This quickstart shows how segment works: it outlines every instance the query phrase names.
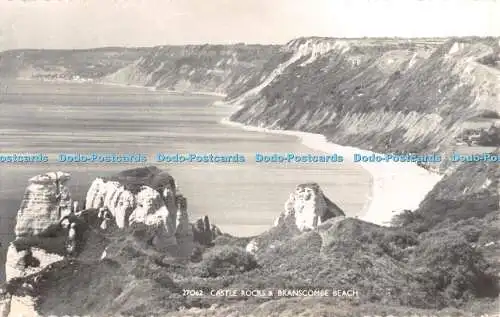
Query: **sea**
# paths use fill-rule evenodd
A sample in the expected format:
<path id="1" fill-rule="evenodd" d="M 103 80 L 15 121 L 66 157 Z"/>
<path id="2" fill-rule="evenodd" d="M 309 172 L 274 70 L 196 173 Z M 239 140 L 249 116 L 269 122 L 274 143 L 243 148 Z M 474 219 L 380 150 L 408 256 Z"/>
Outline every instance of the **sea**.
<path id="1" fill-rule="evenodd" d="M 193 94 L 177 94 L 134 87 L 81 83 L 46 82 L 25 80 L 8 81 L 2 80 L 0 86 L 0 153 L 45 153 L 52 159 L 45 163 L 0 163 L 0 240 L 4 250 L 13 237 L 16 214 L 29 178 L 45 172 L 60 170 L 72 174 L 68 184 L 74 199 L 83 199 L 93 178 L 107 176 L 122 170 L 147 165 L 154 165 L 170 172 L 176 180 L 181 191 L 188 198 L 188 210 L 191 222 L 205 215 L 224 232 L 239 236 L 249 236 L 259 234 L 272 226 L 274 220 L 284 208 L 284 204 L 297 184 L 305 182 L 317 182 L 328 197 L 342 208 L 348 216 L 360 216 L 370 192 L 371 176 L 358 165 L 351 163 L 255 163 L 255 154 L 287 153 L 321 155 L 326 154 L 306 148 L 296 137 L 248 131 L 221 124 L 220 120 L 229 116 L 236 108 L 213 104 L 222 97 Z M 147 156 L 148 161 L 143 163 L 59 163 L 54 161 L 60 153 L 94 153 L 139 153 Z M 237 163 L 196 163 L 156 162 L 157 153 L 171 154 L 224 155 L 243 155 L 246 161 Z"/>

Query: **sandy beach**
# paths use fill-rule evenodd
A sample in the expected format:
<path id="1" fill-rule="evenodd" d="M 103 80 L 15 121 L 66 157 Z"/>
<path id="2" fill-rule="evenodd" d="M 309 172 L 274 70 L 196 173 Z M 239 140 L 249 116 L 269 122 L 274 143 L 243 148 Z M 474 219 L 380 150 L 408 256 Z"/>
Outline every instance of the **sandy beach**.
<path id="1" fill-rule="evenodd" d="M 360 165 L 371 174 L 372 180 L 372 191 L 366 202 L 359 218 L 366 221 L 380 225 L 390 225 L 391 218 L 406 209 L 413 210 L 417 208 L 426 195 L 443 176 L 428 171 L 420 167 L 413 163 L 391 163 L 381 162 L 379 163 L 355 163 Z M 352 147 L 338 145 L 327 141 L 325 136 L 318 134 L 287 130 L 276 130 L 265 128 L 249 126 L 239 123 L 230 121 L 227 117 L 220 122 L 223 124 L 241 128 L 248 131 L 253 131 L 267 133 L 289 135 L 298 137 L 304 145 L 314 150 L 322 151 L 326 153 L 335 153 L 344 156 L 347 162 L 353 162 L 353 157 L 355 153 L 363 155 L 381 154 Z"/>

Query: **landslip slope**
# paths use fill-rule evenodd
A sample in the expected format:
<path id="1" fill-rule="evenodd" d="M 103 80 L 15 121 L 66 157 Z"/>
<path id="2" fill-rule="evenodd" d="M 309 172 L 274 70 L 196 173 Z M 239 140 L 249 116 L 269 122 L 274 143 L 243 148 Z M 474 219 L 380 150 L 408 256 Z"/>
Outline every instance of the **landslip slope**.
<path id="1" fill-rule="evenodd" d="M 132 64 L 104 78 L 103 82 L 124 83 L 170 90 L 193 92 L 199 91 L 225 94 L 233 90 L 238 91 L 238 87 L 254 84 L 248 81 L 252 74 L 265 70 L 272 71 L 274 65 L 269 65 L 269 60 L 279 52 L 279 46 L 249 45 L 238 44 L 234 45 L 199 45 L 177 46 L 161 46 L 152 48 L 149 53 L 141 57 Z"/>
<path id="2" fill-rule="evenodd" d="M 419 39 L 408 40 L 388 39 L 373 40 L 367 39 L 352 40 L 319 38 L 302 38 L 290 42 L 282 49 L 283 63 L 258 86 L 247 87 L 247 92 L 235 98 L 228 98 L 228 102 L 242 106 L 240 110 L 233 114 L 231 119 L 246 124 L 281 129 L 299 130 L 324 134 L 334 143 L 359 147 L 377 152 L 399 151 L 420 152 L 447 148 L 451 140 L 459 131 L 463 122 L 486 111 L 499 112 L 500 94 L 499 39 L 462 38 L 445 40 Z"/>

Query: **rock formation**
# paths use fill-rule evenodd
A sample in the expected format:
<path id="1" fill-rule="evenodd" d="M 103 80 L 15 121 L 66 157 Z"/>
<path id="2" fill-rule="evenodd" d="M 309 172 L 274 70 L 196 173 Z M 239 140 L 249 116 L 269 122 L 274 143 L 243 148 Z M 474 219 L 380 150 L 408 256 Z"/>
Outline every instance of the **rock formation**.
<path id="1" fill-rule="evenodd" d="M 177 204 L 176 225 L 176 235 L 177 241 L 180 247 L 179 255 L 183 257 L 187 257 L 191 256 L 194 249 L 194 239 L 192 227 L 189 222 L 189 218 L 187 210 L 187 199 L 183 195 L 178 193 L 175 200 Z"/>
<path id="2" fill-rule="evenodd" d="M 94 180 L 87 193 L 86 200 L 86 208 L 98 210 L 105 207 L 113 215 L 119 228 L 124 228 L 136 223 L 140 223 L 157 227 L 156 235 L 151 242 L 157 249 L 162 250 L 168 249 L 172 254 L 172 247 L 177 246 L 178 256 L 190 256 L 194 247 L 193 240 L 205 245 L 210 245 L 216 234 L 221 232 L 216 228 L 212 228 L 207 216 L 198 230 L 191 227 L 187 210 L 187 199 L 179 193 L 175 181 L 171 175 L 153 166 L 123 171 L 109 178 L 98 178 Z"/>
<path id="3" fill-rule="evenodd" d="M 340 216 L 345 216 L 344 212 L 334 203 L 326 197 L 320 187 L 317 183 L 306 183 L 304 184 L 299 184 L 286 202 L 285 205 L 285 209 L 275 221 L 275 226 L 278 226 L 284 223 L 294 223 L 297 227 L 301 231 L 315 228 L 329 219 Z"/>
<path id="4" fill-rule="evenodd" d="M 193 230 L 193 226 L 189 221 L 187 199 L 177 191 L 175 182 L 170 175 L 154 167 L 146 167 L 124 171 L 108 178 L 98 178 L 92 182 L 87 193 L 84 210 L 79 210 L 78 205 L 72 201 L 69 191 L 65 184 L 70 178 L 69 174 L 61 172 L 44 174 L 31 178 L 19 211 L 16 229 L 16 239 L 9 245 L 6 263 L 6 278 L 8 283 L 17 283 L 18 278 L 29 278 L 38 274 L 44 269 L 61 261 L 87 261 L 94 262 L 99 259 L 105 261 L 114 256 L 125 256 L 126 261 L 128 252 L 152 255 L 158 257 L 191 258 L 197 247 L 211 246 L 215 237 L 222 234 L 218 228 L 211 224 L 207 216 L 198 221 L 199 230 Z M 35 312 L 34 296 L 8 292 L 0 296 L 0 316 L 12 316 L 13 310 Z M 111 230 L 112 226 L 127 230 Z M 34 287 L 28 282 L 26 288 Z"/>
<path id="5" fill-rule="evenodd" d="M 155 167 L 148 167 L 126 170 L 106 179 L 102 178 L 95 179 L 89 189 L 86 196 L 86 208 L 93 208 L 97 209 L 103 207 L 108 208 L 116 219 L 118 227 L 122 228 L 128 226 L 129 217 L 135 212 L 137 217 L 142 211 L 134 211 L 138 208 L 144 210 L 148 208 L 159 209 L 164 206 L 169 212 L 168 216 L 170 224 L 175 228 L 176 211 L 175 192 L 175 182 L 172 176 L 165 172 Z M 151 213 L 152 209 L 146 212 Z"/>
<path id="6" fill-rule="evenodd" d="M 151 242 L 158 250 L 165 250 L 177 245 L 176 236 L 176 218 L 175 183 L 170 175 L 154 167 L 147 167 L 123 171 L 108 179 L 98 178 L 94 180 L 87 193 L 86 200 L 86 207 L 98 210 L 104 208 L 110 211 L 116 221 L 116 225 L 120 228 L 124 228 L 135 223 L 143 223 L 149 226 L 157 227 L 156 233 Z"/>
<path id="7" fill-rule="evenodd" d="M 118 227 L 123 228 L 129 225 L 128 220 L 137 205 L 136 196 L 128 190 L 125 190 L 125 187 L 118 182 L 112 181 L 106 182 L 101 178 L 97 178 L 92 183 L 87 193 L 85 206 L 89 209 L 97 209 L 105 207 L 109 210 L 115 219 Z"/>
<path id="8" fill-rule="evenodd" d="M 213 244 L 213 240 L 218 236 L 222 234 L 221 230 L 214 225 L 211 225 L 208 216 L 204 216 L 203 218 L 199 218 L 192 226 L 194 237 L 194 241 L 200 244 L 205 246 L 209 246 Z"/>
<path id="9" fill-rule="evenodd" d="M 18 250 L 15 243 L 11 243 L 7 251 L 6 272 L 6 282 L 14 278 L 24 276 L 38 272 L 48 265 L 55 262 L 62 260 L 63 256 L 58 254 L 49 252 L 41 248 L 32 247 L 24 249 Z"/>
<path id="10" fill-rule="evenodd" d="M 71 194 L 65 184 L 70 178 L 69 173 L 59 172 L 52 172 L 33 177 L 29 180 L 29 184 L 26 190 L 20 207 L 17 216 L 17 221 L 15 229 L 15 233 L 16 237 L 35 235 L 45 230 L 50 226 L 59 222 L 60 219 L 71 212 L 72 204 Z"/>
<path id="11" fill-rule="evenodd" d="M 289 198 L 284 205 L 284 210 L 276 219 L 274 223 L 274 227 L 262 234 L 252 239 L 246 246 L 246 251 L 254 255 L 260 252 L 264 252 L 266 247 L 272 245 L 270 241 L 278 239 L 286 239 L 286 237 L 293 237 L 302 232 L 314 229 L 331 219 L 336 217 L 344 219 L 345 214 L 338 206 L 325 196 L 318 183 L 305 183 L 297 185 L 294 192 L 290 194 Z"/>
<path id="12" fill-rule="evenodd" d="M 70 193 L 65 184 L 70 178 L 70 174 L 58 171 L 35 176 L 30 179 L 18 212 L 15 230 L 15 239 L 8 247 L 5 269 L 7 282 L 13 278 L 37 272 L 47 265 L 62 259 L 60 252 L 63 251 L 66 238 L 64 230 L 57 230 L 60 220 L 71 213 L 72 201 Z"/>

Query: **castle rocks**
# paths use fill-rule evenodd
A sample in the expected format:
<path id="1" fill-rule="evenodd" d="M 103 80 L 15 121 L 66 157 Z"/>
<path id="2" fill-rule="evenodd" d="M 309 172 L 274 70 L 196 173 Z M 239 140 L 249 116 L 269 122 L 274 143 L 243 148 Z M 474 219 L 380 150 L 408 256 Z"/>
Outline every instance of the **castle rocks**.
<path id="1" fill-rule="evenodd" d="M 303 184 L 299 184 L 286 202 L 284 210 L 285 209 L 275 221 L 275 226 L 278 226 L 284 223 L 295 224 L 300 231 L 302 231 L 316 228 L 319 225 L 331 218 L 341 216 L 345 216 L 344 212 L 334 203 L 326 197 L 320 187 L 317 183 L 307 183 Z"/>
<path id="2" fill-rule="evenodd" d="M 15 229 L 15 233 L 16 237 L 35 235 L 45 230 L 51 225 L 58 223 L 61 217 L 70 213 L 72 204 L 72 200 L 69 190 L 65 185 L 70 178 L 69 173 L 59 172 L 52 172 L 33 177 L 29 180 L 29 184 L 26 190 L 19 210 L 17 216 L 17 221 Z"/>
<path id="3" fill-rule="evenodd" d="M 246 251 L 255 255 L 260 252 L 265 251 L 263 248 L 272 247 L 272 241 L 294 237 L 305 231 L 314 230 L 324 223 L 333 218 L 344 219 L 345 214 L 338 206 L 325 196 L 318 183 L 305 183 L 297 185 L 294 192 L 290 194 L 289 198 L 285 203 L 284 210 L 276 219 L 274 223 L 274 227 L 250 241 L 246 247 Z"/>
<path id="4" fill-rule="evenodd" d="M 9 246 L 7 252 L 7 256 L 5 268 L 7 281 L 15 277 L 37 272 L 46 265 L 62 259 L 60 255 L 49 252 L 39 247 L 35 247 L 31 248 L 31 245 L 40 245 L 44 243 L 45 238 L 39 238 L 34 240 L 31 238 L 41 234 L 53 227 L 59 224 L 60 219 L 71 212 L 72 201 L 71 196 L 66 184 L 70 179 L 70 174 L 58 171 L 35 176 L 30 179 L 17 215 L 17 220 L 15 231 L 16 238 Z M 57 248 L 57 244 L 64 244 L 64 238 L 61 240 L 56 237 L 48 238 L 48 243 Z"/>
<path id="5" fill-rule="evenodd" d="M 16 239 L 9 245 L 6 263 L 6 278 L 8 283 L 18 277 L 22 277 L 37 273 L 53 263 L 58 262 L 69 256 L 84 260 L 94 261 L 107 258 L 115 252 L 120 252 L 120 248 L 113 245 L 113 240 L 105 237 L 113 232 L 102 227 L 103 221 L 111 221 L 115 227 L 123 228 L 134 226 L 133 230 L 143 230 L 147 235 L 143 242 L 135 245 L 140 248 L 152 248 L 157 252 L 183 258 L 190 258 L 197 244 L 210 245 L 216 234 L 221 234 L 220 230 L 209 223 L 207 216 L 203 225 L 208 225 L 208 231 L 203 226 L 204 237 L 196 242 L 195 237 L 198 233 L 190 222 L 187 207 L 187 199 L 179 192 L 172 176 L 154 167 L 144 167 L 124 171 L 108 178 L 96 178 L 86 193 L 84 211 L 77 210 L 66 185 L 71 175 L 61 172 L 52 172 L 31 178 L 17 216 Z M 3 294 L 0 299 L 0 316 L 12 316 L 13 312 L 26 311 L 36 313 L 30 302 L 35 299 L 30 296 Z M 68 246 L 72 240 L 72 231 L 75 226 L 79 248 L 74 254 L 68 252 Z M 127 243 L 133 239 L 125 238 L 122 242 Z M 139 229 L 145 225 L 146 229 Z"/>
<path id="6" fill-rule="evenodd" d="M 15 239 L 8 247 L 5 266 L 5 273 L 7 282 L 15 278 L 37 273 L 52 263 L 62 260 L 63 256 L 58 251 L 64 248 L 66 240 L 63 230 L 53 232 L 53 234 L 45 235 L 58 226 L 61 218 L 71 213 L 72 203 L 71 195 L 66 184 L 70 179 L 70 174 L 58 171 L 35 176 L 30 179 L 18 212 L 15 230 Z M 15 316 L 11 313 L 24 313 L 28 316 L 36 316 L 32 299 L 28 296 L 18 297 L 3 293 L 0 302 L 0 316 Z"/>
<path id="7" fill-rule="evenodd" d="M 143 223 L 149 226 L 158 227 L 152 241 L 156 249 L 173 251 L 177 245 L 177 254 L 188 257 L 192 251 L 192 233 L 187 212 L 187 199 L 176 193 L 176 183 L 170 175 L 154 167 L 142 168 L 124 171 L 108 179 L 98 178 L 94 180 L 87 193 L 86 200 L 86 208 L 98 209 L 105 208 L 111 212 L 119 228 L 124 228 L 136 223 Z"/>
<path id="8" fill-rule="evenodd" d="M 93 208 L 98 209 L 102 207 L 106 207 L 114 217 L 116 224 L 120 229 L 128 226 L 128 219 L 137 204 L 135 196 L 129 191 L 124 190 L 124 186 L 117 182 L 106 182 L 101 178 L 97 178 L 92 183 L 86 195 L 85 207 L 89 209 Z"/>
<path id="9" fill-rule="evenodd" d="M 124 171 L 108 178 L 98 178 L 94 180 L 88 190 L 85 201 L 85 210 L 76 214 L 72 213 L 73 200 L 66 184 L 70 179 L 70 174 L 62 172 L 51 172 L 31 178 L 19 210 L 15 229 L 16 239 L 8 248 L 6 264 L 7 280 L 39 270 L 49 264 L 61 260 L 66 253 L 72 223 L 76 221 L 103 230 L 100 222 L 112 221 L 116 228 L 125 228 L 136 223 L 152 227 L 154 234 L 150 241 L 155 250 L 168 252 L 183 257 L 190 257 L 194 247 L 194 235 L 187 211 L 187 199 L 177 191 L 175 181 L 171 175 L 155 167 L 144 167 Z M 105 208 L 112 219 L 97 219 L 99 214 Z M 34 259 L 35 265 L 26 265 L 26 259 Z M 61 221 L 65 218 L 70 220 L 66 229 Z M 88 234 L 83 239 L 80 233 L 80 239 L 87 240 Z"/>
<path id="10" fill-rule="evenodd" d="M 203 245 L 210 245 L 215 236 L 221 233 L 219 229 L 209 223 L 208 217 L 202 221 L 203 226 L 191 225 L 187 209 L 187 199 L 180 193 L 173 177 L 168 173 L 152 166 L 123 171 L 109 178 L 98 178 L 91 184 L 86 197 L 86 209 L 95 209 L 106 208 L 113 215 L 119 228 L 124 228 L 136 223 L 142 223 L 156 228 L 156 233 L 151 242 L 157 250 L 175 254 L 181 257 L 187 257 L 191 256 L 196 243 Z"/>

